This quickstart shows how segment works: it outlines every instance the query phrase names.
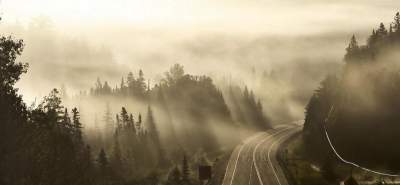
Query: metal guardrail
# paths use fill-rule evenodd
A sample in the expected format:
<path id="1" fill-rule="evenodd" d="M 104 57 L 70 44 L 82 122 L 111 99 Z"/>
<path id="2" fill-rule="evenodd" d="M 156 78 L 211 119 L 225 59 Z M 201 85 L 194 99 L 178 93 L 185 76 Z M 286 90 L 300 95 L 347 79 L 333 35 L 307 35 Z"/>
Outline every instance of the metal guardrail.
<path id="1" fill-rule="evenodd" d="M 330 146 L 330 147 L 338 159 L 342 162 L 346 164 L 350 165 L 354 167 L 359 168 L 365 171 L 379 175 L 393 177 L 400 177 L 400 174 L 393 174 L 382 172 L 381 172 L 364 167 L 354 162 L 349 161 L 343 158 L 337 151 L 332 143 L 328 133 L 327 130 L 327 124 L 329 120 L 334 109 L 334 106 L 331 106 L 331 108 L 326 119 L 323 121 L 325 121 L 324 128 L 326 138 Z"/>

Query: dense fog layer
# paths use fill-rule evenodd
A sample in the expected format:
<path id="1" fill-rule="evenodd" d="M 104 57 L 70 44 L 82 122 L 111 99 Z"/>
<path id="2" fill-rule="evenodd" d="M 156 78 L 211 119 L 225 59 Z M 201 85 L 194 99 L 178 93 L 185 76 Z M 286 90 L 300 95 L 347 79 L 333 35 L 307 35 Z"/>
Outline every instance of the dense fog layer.
<path id="1" fill-rule="evenodd" d="M 349 1 L 333 2 L 304 0 L 299 2 L 281 1 L 271 1 L 256 2 L 238 1 L 206 2 L 201 1 L 181 2 L 174 2 L 158 0 L 147 3 L 136 1 L 117 1 L 112 3 L 105 1 L 96 1 L 96 4 L 77 2 L 59 2 L 45 1 L 39 6 L 27 1 L 3 1 L 5 21 L 2 26 L 3 33 L 11 33 L 16 37 L 26 40 L 26 47 L 22 60 L 30 63 L 30 71 L 18 85 L 28 103 L 45 95 L 54 87 L 65 86 L 69 94 L 73 95 L 90 88 L 98 77 L 109 82 L 111 86 L 117 85 L 123 75 L 131 71 L 144 70 L 146 77 L 153 84 L 158 82 L 166 70 L 175 63 L 183 64 L 187 73 L 211 76 L 220 88 L 232 84 L 253 89 L 275 122 L 300 119 L 306 102 L 314 89 L 324 76 L 340 68 L 346 42 L 353 33 L 358 33 L 360 39 L 369 33 L 368 28 L 372 27 L 379 20 L 390 20 L 396 1 Z M 28 10 L 17 5 L 21 3 L 33 4 Z"/>

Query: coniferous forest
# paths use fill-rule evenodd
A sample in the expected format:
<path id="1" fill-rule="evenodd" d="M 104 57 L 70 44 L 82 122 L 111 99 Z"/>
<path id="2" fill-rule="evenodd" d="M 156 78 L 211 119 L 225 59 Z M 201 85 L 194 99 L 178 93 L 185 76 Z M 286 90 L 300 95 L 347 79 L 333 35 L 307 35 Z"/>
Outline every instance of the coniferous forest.
<path id="1" fill-rule="evenodd" d="M 68 96 L 64 88 L 54 89 L 37 103 L 30 105 L 25 104 L 15 85 L 22 75 L 29 72 L 29 64 L 19 62 L 19 57 L 23 52 L 26 43 L 11 36 L 3 36 L 0 41 L 1 57 L 0 119 L 2 126 L 0 137 L 0 184 L 12 185 L 29 184 L 56 185 L 87 184 L 156 184 L 154 183 L 187 185 L 197 183 L 196 168 L 198 164 L 210 164 L 217 161 L 219 156 L 233 147 L 239 142 L 239 137 L 232 137 L 232 134 L 240 134 L 239 129 L 264 130 L 270 127 L 269 120 L 265 115 L 261 104 L 252 91 L 245 87 L 231 86 L 226 90 L 228 95 L 224 97 L 221 89 L 217 88 L 210 77 L 186 74 L 183 65 L 175 64 L 165 73 L 164 78 L 154 85 L 147 81 L 141 69 L 136 76 L 131 72 L 121 79 L 121 83 L 114 86 L 98 79 L 90 90 L 82 90 L 78 95 Z M 102 106 L 94 111 L 90 111 L 96 103 Z M 88 129 L 84 120 L 90 121 L 93 126 Z M 130 112 L 129 107 L 134 107 L 139 112 Z M 226 97 L 232 103 L 229 107 L 226 102 Z M 68 104 L 76 104 L 69 108 Z M 224 130 L 229 133 L 220 134 Z M 83 114 L 87 119 L 81 119 Z"/>
<path id="2" fill-rule="evenodd" d="M 321 161 L 331 160 L 335 158 L 325 138 L 324 125 L 331 136 L 333 144 L 341 155 L 346 159 L 371 168 L 383 168 L 393 172 L 399 172 L 399 160 L 400 150 L 396 146 L 399 139 L 399 113 L 398 115 L 400 84 L 399 68 L 397 61 L 400 42 L 400 14 L 397 13 L 391 23 L 387 27 L 381 22 L 377 28 L 372 30 L 372 34 L 368 38 L 365 45 L 359 45 L 355 35 L 351 36 L 344 58 L 345 64 L 342 71 L 335 75 L 329 75 L 322 82 L 311 98 L 306 108 L 303 137 L 309 154 Z"/>
<path id="3" fill-rule="evenodd" d="M 400 7 L 400 1 L 391 0 L 299 1 L 282 0 L 256 1 L 171 0 L 113 0 L 90 1 L 70 0 L 0 0 L 0 185 L 265 185 L 289 185 L 384 184 L 389 179 L 391 184 L 400 184 L 400 111 L 400 12 L 392 15 L 393 7 Z"/>

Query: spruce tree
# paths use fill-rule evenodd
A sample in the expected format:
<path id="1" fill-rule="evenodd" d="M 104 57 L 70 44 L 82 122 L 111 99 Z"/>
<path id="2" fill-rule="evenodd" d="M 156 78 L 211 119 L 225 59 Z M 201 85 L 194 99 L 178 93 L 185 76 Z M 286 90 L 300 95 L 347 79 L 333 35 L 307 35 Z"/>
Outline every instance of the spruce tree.
<path id="1" fill-rule="evenodd" d="M 141 70 L 139 70 L 139 76 L 137 80 L 139 91 L 140 95 L 143 96 L 145 95 L 146 89 L 146 84 L 143 71 Z"/>
<path id="2" fill-rule="evenodd" d="M 182 177 L 181 173 L 178 167 L 176 165 L 169 174 L 167 180 L 166 184 L 169 185 L 181 185 Z"/>
<path id="3" fill-rule="evenodd" d="M 397 12 L 394 18 L 394 23 L 393 21 L 394 27 L 394 32 L 400 33 L 400 13 L 398 12 Z"/>
<path id="4" fill-rule="evenodd" d="M 190 169 L 187 158 L 186 153 L 183 158 L 182 165 L 182 181 L 184 185 L 189 185 L 191 184 L 190 177 Z"/>
<path id="5" fill-rule="evenodd" d="M 81 129 L 83 128 L 81 123 L 80 120 L 80 116 L 79 112 L 77 108 L 73 108 L 72 111 L 72 113 L 73 131 L 75 138 L 78 143 L 82 143 L 83 141 L 82 137 L 82 133 Z"/>
<path id="6" fill-rule="evenodd" d="M 116 135 L 114 138 L 114 141 L 112 153 L 112 164 L 113 168 L 117 170 L 118 172 L 122 173 L 123 167 L 122 153 L 121 150 L 118 137 Z"/>
<path id="7" fill-rule="evenodd" d="M 64 112 L 63 119 L 63 123 L 64 127 L 69 128 L 71 129 L 72 127 L 71 120 L 69 116 L 68 110 L 66 107 Z"/>
<path id="8" fill-rule="evenodd" d="M 345 61 L 348 62 L 352 61 L 352 60 L 356 59 L 359 52 L 359 46 L 355 36 L 354 34 L 351 38 L 350 42 L 347 48 L 346 49 L 347 53 L 345 55 Z"/>
<path id="9" fill-rule="evenodd" d="M 133 133 L 136 134 L 135 122 L 134 121 L 133 116 L 134 115 L 130 114 L 129 119 L 129 126 Z"/>
<path id="10" fill-rule="evenodd" d="M 384 24 L 382 23 L 380 23 L 380 25 L 377 31 L 376 30 L 376 34 L 377 34 L 379 38 L 382 38 L 386 36 L 388 32 L 387 31 Z"/>
<path id="11" fill-rule="evenodd" d="M 137 132 L 140 133 L 142 132 L 142 127 L 141 129 L 142 125 L 141 127 L 142 119 L 142 117 L 140 113 L 139 112 L 138 121 L 136 123 Z"/>
<path id="12" fill-rule="evenodd" d="M 121 124 L 124 126 L 122 127 L 126 127 L 128 125 L 129 121 L 129 116 L 125 108 L 126 107 L 122 107 L 120 114 Z"/>
<path id="13" fill-rule="evenodd" d="M 114 130 L 115 129 L 112 117 L 112 115 L 109 102 L 106 103 L 106 108 L 104 114 L 103 119 L 105 127 L 105 131 L 106 137 L 111 137 Z"/>

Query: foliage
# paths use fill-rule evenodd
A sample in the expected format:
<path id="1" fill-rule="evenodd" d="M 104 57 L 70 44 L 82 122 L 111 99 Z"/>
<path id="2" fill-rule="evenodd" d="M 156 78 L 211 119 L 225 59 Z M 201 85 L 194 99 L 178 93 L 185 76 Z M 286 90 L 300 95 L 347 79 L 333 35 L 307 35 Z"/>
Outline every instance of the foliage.
<path id="1" fill-rule="evenodd" d="M 397 13 L 389 31 L 387 31 L 384 25 L 380 24 L 378 29 L 374 30 L 365 46 L 359 46 L 353 36 L 347 50 L 345 58 L 346 65 L 342 74 L 338 77 L 330 76 L 323 81 L 320 87 L 311 98 L 306 108 L 304 130 L 303 134 L 305 143 L 310 155 L 313 155 L 321 161 L 332 153 L 325 138 L 324 125 L 326 125 L 334 146 L 341 155 L 346 159 L 368 167 L 384 167 L 389 171 L 399 171 L 400 159 L 399 160 L 400 150 L 395 147 L 388 148 L 387 146 L 396 146 L 399 139 L 400 127 L 398 123 L 400 119 L 398 112 L 400 101 L 398 94 L 400 93 L 400 69 L 393 60 L 397 59 L 394 54 L 398 51 L 400 44 L 399 13 Z"/>

